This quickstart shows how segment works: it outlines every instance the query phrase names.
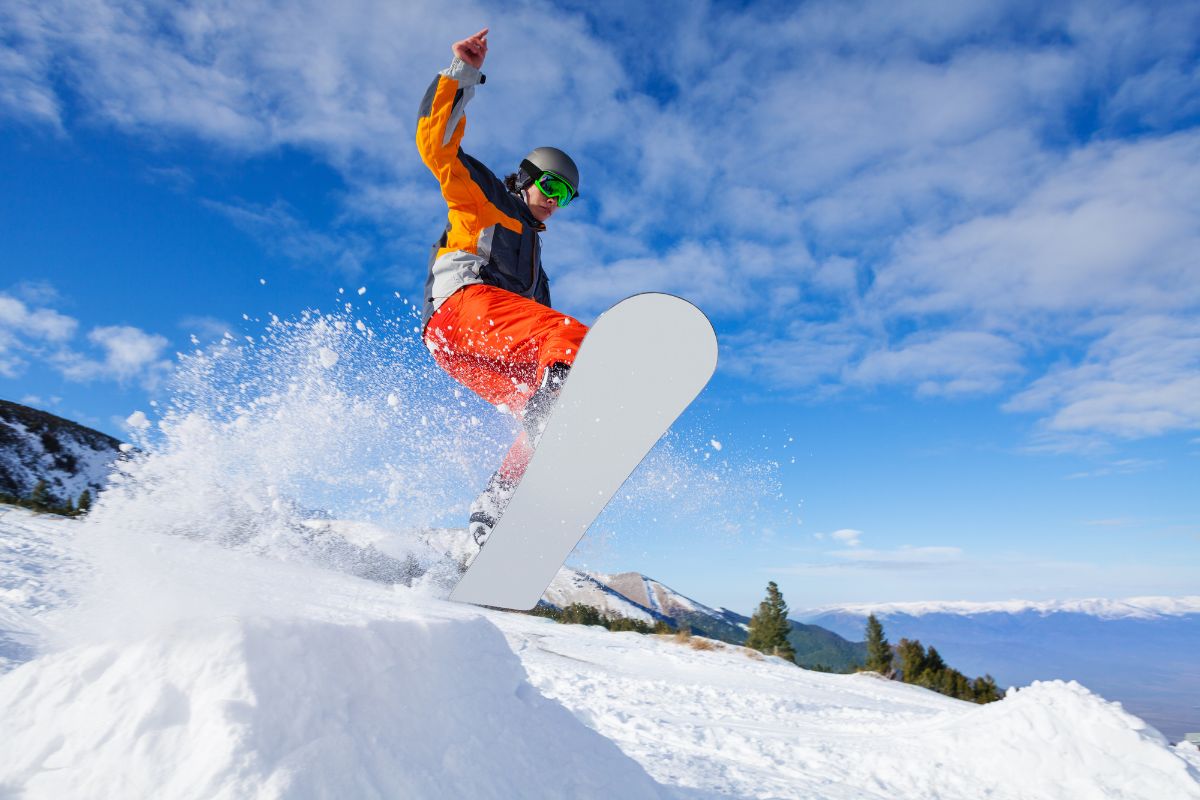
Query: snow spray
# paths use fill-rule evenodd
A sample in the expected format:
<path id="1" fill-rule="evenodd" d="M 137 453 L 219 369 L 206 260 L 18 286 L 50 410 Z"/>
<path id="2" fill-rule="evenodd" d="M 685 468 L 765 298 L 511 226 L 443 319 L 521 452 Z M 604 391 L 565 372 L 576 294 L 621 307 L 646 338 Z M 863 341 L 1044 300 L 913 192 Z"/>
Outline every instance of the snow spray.
<path id="1" fill-rule="evenodd" d="M 309 310 L 287 321 L 272 314 L 253 335 L 227 333 L 218 341 L 180 354 L 163 402 L 130 417 L 135 441 L 108 489 L 99 496 L 87 524 L 100 529 L 181 537 L 284 560 L 314 562 L 382 581 L 405 583 L 431 566 L 428 534 L 437 528 L 463 528 L 468 506 L 517 434 L 518 423 L 454 382 L 434 364 L 419 337 L 419 316 L 414 308 L 395 317 L 376 305 L 343 303 L 334 311 Z M 727 458 L 710 459 L 720 446 L 683 428 L 668 435 L 642 464 L 597 523 L 585 549 L 591 557 L 603 557 L 604 542 L 626 531 L 645 531 L 647 520 L 720 535 L 738 534 L 755 525 L 756 504 L 778 490 L 773 463 L 738 464 Z"/>

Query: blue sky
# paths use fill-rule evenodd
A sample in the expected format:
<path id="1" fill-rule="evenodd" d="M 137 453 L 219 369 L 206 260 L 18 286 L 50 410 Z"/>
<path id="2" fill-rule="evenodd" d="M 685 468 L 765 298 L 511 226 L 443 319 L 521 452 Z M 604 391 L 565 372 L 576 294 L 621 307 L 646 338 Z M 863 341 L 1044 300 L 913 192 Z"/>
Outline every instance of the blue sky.
<path id="1" fill-rule="evenodd" d="M 558 144 L 578 158 L 585 199 L 556 216 L 544 244 L 556 306 L 585 320 L 634 291 L 665 290 L 690 298 L 712 316 L 723 347 L 719 374 L 684 426 L 723 445 L 706 463 L 747 481 L 765 463 L 778 490 L 737 534 L 713 532 L 695 512 L 656 527 L 639 522 L 588 553 L 590 566 L 642 570 L 704 601 L 748 612 L 774 578 L 794 607 L 844 601 L 1082 597 L 1196 593 L 1200 547 L 1200 10 L 1178 3 L 668 3 L 662 4 L 460 3 L 451 12 L 432 2 L 126 4 L 8 2 L 0 15 L 0 393 L 121 435 L 125 418 L 162 393 L 176 350 L 234 329 L 253 332 L 253 318 L 332 306 L 339 288 L 368 287 L 371 297 L 419 297 L 428 245 L 441 229 L 442 201 L 412 146 L 414 110 L 432 74 L 449 62 L 449 43 L 490 25 L 489 79 L 470 107 L 465 148 L 501 173 L 535 145 Z"/>

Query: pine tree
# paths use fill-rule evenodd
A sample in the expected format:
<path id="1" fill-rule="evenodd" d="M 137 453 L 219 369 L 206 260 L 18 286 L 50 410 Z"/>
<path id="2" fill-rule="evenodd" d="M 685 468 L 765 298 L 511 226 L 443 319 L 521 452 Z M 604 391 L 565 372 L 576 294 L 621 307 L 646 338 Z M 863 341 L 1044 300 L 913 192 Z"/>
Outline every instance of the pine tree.
<path id="1" fill-rule="evenodd" d="M 30 498 L 31 505 L 36 509 L 41 510 L 48 510 L 54 503 L 54 499 L 50 493 L 49 488 L 44 479 L 37 482 Z"/>
<path id="2" fill-rule="evenodd" d="M 925 651 L 919 640 L 909 640 L 902 637 L 897 646 L 897 654 L 900 660 L 901 679 L 907 683 L 917 683 L 925 667 L 926 655 Z"/>
<path id="3" fill-rule="evenodd" d="M 883 627 L 872 613 L 868 618 L 866 630 L 867 658 L 866 669 L 890 676 L 893 656 L 892 650 L 884 635 Z"/>
<path id="4" fill-rule="evenodd" d="M 79 497 L 77 505 L 77 509 L 80 514 L 84 514 L 90 510 L 91 500 L 90 490 L 85 488 Z"/>
<path id="5" fill-rule="evenodd" d="M 925 669 L 933 673 L 940 673 L 946 670 L 947 666 L 934 646 L 930 646 L 928 650 L 924 664 Z"/>
<path id="6" fill-rule="evenodd" d="M 767 596 L 760 604 L 749 624 L 749 633 L 745 646 L 772 655 L 794 661 L 795 651 L 788 639 L 791 627 L 787 619 L 788 608 L 776 583 L 772 580 L 767 587 Z"/>
<path id="7" fill-rule="evenodd" d="M 981 678 L 976 678 L 972 685 L 973 693 L 973 698 L 976 703 L 984 704 L 1001 699 L 1001 694 L 995 681 L 989 673 Z"/>

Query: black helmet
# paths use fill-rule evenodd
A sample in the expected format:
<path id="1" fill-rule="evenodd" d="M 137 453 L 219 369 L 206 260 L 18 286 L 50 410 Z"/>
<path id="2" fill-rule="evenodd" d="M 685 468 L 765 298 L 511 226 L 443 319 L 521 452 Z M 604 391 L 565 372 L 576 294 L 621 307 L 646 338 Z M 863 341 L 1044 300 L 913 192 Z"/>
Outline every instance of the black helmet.
<path id="1" fill-rule="evenodd" d="M 579 193 L 579 173 L 575 162 L 562 150 L 552 147 L 538 147 L 529 153 L 522 161 L 520 166 L 519 183 L 523 188 L 539 177 L 542 172 L 549 171 L 555 173 L 568 181 L 575 190 L 577 197 Z"/>

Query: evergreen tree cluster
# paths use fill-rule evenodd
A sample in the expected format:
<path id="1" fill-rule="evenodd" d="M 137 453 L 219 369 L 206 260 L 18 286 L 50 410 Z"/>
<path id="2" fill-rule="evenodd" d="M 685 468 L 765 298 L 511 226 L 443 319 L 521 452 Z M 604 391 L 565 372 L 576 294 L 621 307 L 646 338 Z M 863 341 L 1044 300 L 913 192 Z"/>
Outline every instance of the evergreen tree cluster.
<path id="1" fill-rule="evenodd" d="M 611 616 L 603 614 L 593 607 L 583 603 L 573 603 L 561 609 L 546 605 L 539 605 L 529 612 L 531 615 L 549 618 L 563 624 L 599 625 L 613 632 L 630 631 L 645 634 L 672 634 L 676 629 L 661 619 L 653 625 L 646 622 L 618 615 Z"/>
<path id="2" fill-rule="evenodd" d="M 21 497 L 0 493 L 0 503 L 15 505 L 44 513 L 50 513 L 66 516 L 78 516 L 87 513 L 91 507 L 91 491 L 86 489 L 81 493 L 77 501 L 67 498 L 65 503 L 51 493 L 46 480 L 39 480 L 28 497 Z"/>
<path id="3" fill-rule="evenodd" d="M 866 629 L 868 659 L 865 669 L 878 672 L 889 678 L 924 687 L 951 697 L 983 704 L 1001 699 L 1000 691 L 994 679 L 989 675 L 970 680 L 962 673 L 948 666 L 934 647 L 925 648 L 918 640 L 901 639 L 894 652 L 885 637 L 882 626 L 872 613 L 868 618 Z M 898 657 L 900 663 L 898 673 L 893 664 L 894 657 Z"/>
<path id="4" fill-rule="evenodd" d="M 947 666 L 937 651 L 932 645 L 926 650 L 919 640 L 901 639 L 896 649 L 901 663 L 901 678 L 904 682 L 925 687 L 949 696 L 982 704 L 1001 699 L 999 688 L 992 676 L 988 675 L 971 680 L 962 673 Z"/>

